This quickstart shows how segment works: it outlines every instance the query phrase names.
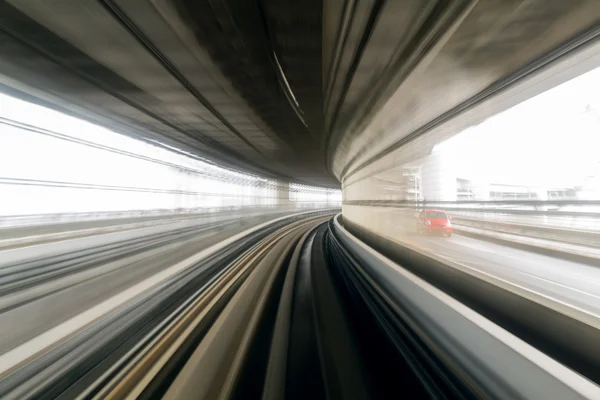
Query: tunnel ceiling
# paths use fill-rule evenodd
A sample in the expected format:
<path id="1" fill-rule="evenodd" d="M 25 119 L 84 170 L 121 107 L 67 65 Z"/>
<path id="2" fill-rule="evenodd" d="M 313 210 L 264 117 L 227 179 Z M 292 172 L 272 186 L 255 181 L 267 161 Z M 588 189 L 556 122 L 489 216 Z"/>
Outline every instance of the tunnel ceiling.
<path id="1" fill-rule="evenodd" d="M 574 37 L 590 33 L 600 17 L 598 2 L 590 0 L 386 0 L 0 0 L 0 90 L 55 108 L 121 132 L 188 152 L 238 170 L 314 185 L 338 187 L 340 179 L 418 135 L 427 132 L 425 128 L 455 110 L 480 100 L 480 96 L 513 76 Z"/>
<path id="2" fill-rule="evenodd" d="M 326 169 L 321 137 L 323 129 L 321 35 L 323 5 L 321 0 L 288 1 L 272 0 L 257 1 L 139 0 L 85 0 L 33 1 L 9 0 L 0 2 L 0 69 L 6 85 L 51 105 L 124 133 L 161 142 L 237 169 L 314 185 L 337 187 L 339 182 Z"/>

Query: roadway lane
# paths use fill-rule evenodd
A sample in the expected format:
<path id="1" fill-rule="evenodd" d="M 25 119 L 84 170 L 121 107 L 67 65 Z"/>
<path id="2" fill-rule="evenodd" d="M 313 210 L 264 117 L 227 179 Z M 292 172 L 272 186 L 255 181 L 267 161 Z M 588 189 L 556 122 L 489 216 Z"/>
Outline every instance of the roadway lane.
<path id="1" fill-rule="evenodd" d="M 558 259 L 540 254 L 508 247 L 482 240 L 454 234 L 451 238 L 421 235 L 416 233 L 416 224 L 413 214 L 403 210 L 379 209 L 378 213 L 381 229 L 379 233 L 401 244 L 407 244 L 424 253 L 434 254 L 438 257 L 472 270 L 484 273 L 537 293 L 591 314 L 600 321 L 600 268 L 576 262 Z"/>
<path id="2" fill-rule="evenodd" d="M 38 282 L 0 296 L 0 355 L 68 319 L 86 310 L 169 266 L 185 259 L 205 248 L 215 244 L 235 234 L 290 212 L 251 216 L 244 218 L 228 216 L 213 217 L 203 223 L 199 221 L 196 230 L 179 233 L 162 241 L 155 241 L 149 246 L 119 258 L 119 252 L 127 249 L 116 250 L 112 260 L 80 269 L 67 274 Z"/>

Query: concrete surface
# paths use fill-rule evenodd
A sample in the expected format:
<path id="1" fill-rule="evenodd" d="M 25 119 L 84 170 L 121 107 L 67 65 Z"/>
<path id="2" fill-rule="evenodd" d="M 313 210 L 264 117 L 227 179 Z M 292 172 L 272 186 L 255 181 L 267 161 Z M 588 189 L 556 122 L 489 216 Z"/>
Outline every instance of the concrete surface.
<path id="1" fill-rule="evenodd" d="M 374 207 L 359 207 L 355 210 L 351 209 L 358 206 L 344 206 L 344 218 L 372 230 L 400 244 L 408 244 L 425 253 L 434 254 L 451 262 L 462 264 L 469 268 L 488 274 L 560 302 L 589 313 L 600 319 L 600 268 L 585 264 L 552 257 L 533 252 L 513 248 L 474 238 L 454 235 L 450 238 L 434 236 L 419 235 L 416 231 L 416 224 L 413 213 L 408 213 L 404 210 Z M 367 208 L 371 209 L 370 213 L 364 212 Z"/>

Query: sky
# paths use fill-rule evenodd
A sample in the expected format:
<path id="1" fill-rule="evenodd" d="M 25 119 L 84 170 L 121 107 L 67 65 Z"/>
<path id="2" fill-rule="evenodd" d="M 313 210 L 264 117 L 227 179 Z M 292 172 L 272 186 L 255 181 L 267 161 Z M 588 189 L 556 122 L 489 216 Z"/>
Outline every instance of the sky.
<path id="1" fill-rule="evenodd" d="M 498 183 L 521 185 L 535 185 L 553 187 L 571 187 L 582 184 L 590 174 L 597 170 L 600 159 L 600 67 L 539 95 L 462 132 L 444 143 L 437 150 L 453 153 L 460 177 Z"/>

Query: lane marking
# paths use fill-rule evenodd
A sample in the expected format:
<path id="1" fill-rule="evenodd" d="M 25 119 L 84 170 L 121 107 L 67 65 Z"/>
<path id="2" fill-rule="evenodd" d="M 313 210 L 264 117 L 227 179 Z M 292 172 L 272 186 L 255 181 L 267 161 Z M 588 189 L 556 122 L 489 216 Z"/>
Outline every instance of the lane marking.
<path id="1" fill-rule="evenodd" d="M 502 248 L 506 250 L 511 250 L 500 254 L 487 250 L 482 250 L 483 252 L 492 254 L 498 257 L 505 258 L 517 263 L 529 263 L 531 266 L 544 272 L 549 272 L 550 268 L 555 273 L 568 277 L 581 280 L 587 283 L 590 282 L 600 285 L 600 280 L 585 274 L 584 272 L 594 271 L 596 273 L 600 273 L 600 271 L 597 267 L 567 260 L 559 260 L 561 264 L 566 264 L 565 267 L 570 267 L 575 265 L 579 268 L 583 268 L 590 271 L 584 271 L 580 274 L 575 274 L 565 268 L 556 266 L 556 264 L 551 264 L 549 268 L 547 262 L 544 259 L 556 261 L 556 259 L 549 256 L 543 255 L 499 245 L 491 244 Z M 514 252 L 521 252 L 530 256 L 533 256 L 523 259 L 515 256 Z M 466 238 L 476 242 L 487 243 L 485 240 L 470 238 Z M 464 245 L 470 250 L 475 246 L 467 244 Z M 505 265 L 516 271 L 523 271 L 514 268 L 509 265 Z"/>
<path id="2" fill-rule="evenodd" d="M 569 315 L 600 330 L 600 315 L 594 312 L 566 302 L 546 294 L 541 293 L 536 290 L 524 286 L 518 283 L 510 281 L 506 279 L 471 266 L 442 255 L 435 256 L 453 264 L 461 269 L 469 270 L 475 274 L 464 271 L 464 272 L 509 291 L 550 308 L 561 313 Z M 586 316 L 594 318 L 592 320 L 583 320 L 569 314 L 568 310 L 574 310 Z M 550 305 L 542 303 L 535 298 L 537 296 L 550 301 Z M 509 288 L 516 288 L 526 292 L 521 294 Z M 565 307 L 566 310 L 561 310 L 560 307 L 552 307 L 556 304 Z M 493 281 L 497 281 L 505 284 L 509 287 L 497 284 Z M 535 296 L 528 296 L 524 294 L 530 294 Z M 484 278 L 492 279 L 489 280 Z M 453 265 L 448 266 L 453 267 Z"/>
<path id="3" fill-rule="evenodd" d="M 516 285 L 521 285 L 516 282 L 509 282 L 510 277 L 500 277 L 496 273 L 482 269 L 485 268 L 478 263 L 467 260 L 461 260 L 454 257 L 443 254 L 433 253 L 437 256 L 453 263 L 458 264 L 471 269 L 502 280 L 505 280 L 509 283 L 513 283 Z M 503 265 L 503 267 L 507 267 L 512 271 L 522 275 L 555 285 L 572 291 L 578 293 L 600 300 L 600 296 L 595 294 L 589 293 L 583 290 L 565 285 L 524 271 L 514 268 L 509 265 Z M 415 246 L 424 253 L 431 252 L 431 249 Z M 555 295 L 560 295 L 560 293 L 552 293 L 550 290 L 548 297 L 551 298 L 550 294 Z M 513 259 L 516 261 L 523 261 L 521 260 Z M 436 242 L 428 242 L 431 243 L 438 243 Z M 600 316 L 596 317 L 600 319 Z"/>
<path id="4" fill-rule="evenodd" d="M 466 263 L 482 271 L 488 266 L 484 265 L 479 261 L 460 259 L 441 253 L 435 253 L 435 247 L 441 247 L 456 252 L 462 252 L 454 246 L 435 240 L 430 240 L 433 238 L 427 238 L 427 243 L 434 246 L 428 247 L 417 246 L 414 242 L 403 241 L 400 243 L 410 243 L 426 254 L 432 252 L 438 256 L 451 259 L 455 262 Z M 575 287 L 565 285 L 541 276 L 535 275 L 520 269 L 516 268 L 509 263 L 503 263 L 498 259 L 498 264 L 515 272 L 524 275 L 562 287 L 586 295 L 600 299 L 600 296 Z M 491 254 L 498 258 L 503 258 L 512 261 L 513 263 L 525 263 L 530 264 L 530 267 L 544 272 L 548 272 L 548 266 L 539 264 L 543 261 L 541 260 L 517 258 L 509 254 L 500 254 L 481 247 L 476 250 L 486 253 Z M 552 266 L 552 272 L 556 274 L 594 284 L 600 285 L 600 280 L 585 276 L 574 274 L 562 268 Z M 458 245 L 465 247 L 471 252 L 475 247 L 469 244 L 466 240 L 464 245 Z M 596 268 L 583 264 L 575 263 L 575 264 L 589 267 L 590 268 Z M 505 246 L 499 246 L 506 250 L 511 249 Z M 486 243 L 475 238 L 474 241 Z M 533 253 L 525 252 L 529 255 Z M 482 254 L 481 257 L 486 258 Z"/>

